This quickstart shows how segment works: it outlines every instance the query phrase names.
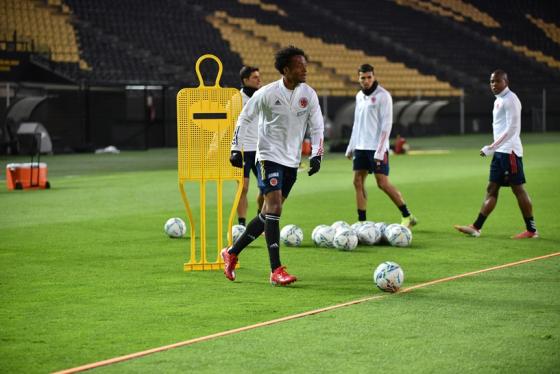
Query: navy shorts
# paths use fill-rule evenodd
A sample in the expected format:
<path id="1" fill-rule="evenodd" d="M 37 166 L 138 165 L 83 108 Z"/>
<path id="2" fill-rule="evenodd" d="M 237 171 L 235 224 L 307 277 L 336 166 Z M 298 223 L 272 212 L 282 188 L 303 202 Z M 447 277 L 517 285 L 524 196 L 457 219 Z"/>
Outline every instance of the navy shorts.
<path id="1" fill-rule="evenodd" d="M 375 173 L 376 174 L 382 174 L 388 176 L 389 174 L 389 165 L 388 152 L 385 153 L 382 163 L 374 159 L 375 151 L 371 150 L 353 150 L 353 170 L 356 171 L 363 170 L 367 170 L 369 174 Z"/>
<path id="2" fill-rule="evenodd" d="M 258 168 L 256 162 L 256 151 L 245 151 L 247 152 L 243 152 L 244 170 L 244 178 L 249 178 L 250 176 L 251 170 L 257 179 L 258 177 Z"/>
<path id="3" fill-rule="evenodd" d="M 501 186 L 520 185 L 526 183 L 523 168 L 522 158 L 517 156 L 513 151 L 511 154 L 496 152 L 493 157 L 490 168 L 490 174 L 489 181 L 499 184 Z"/>
<path id="4" fill-rule="evenodd" d="M 297 178 L 297 168 L 290 168 L 271 161 L 260 161 L 260 166 L 258 169 L 258 185 L 262 194 L 265 195 L 272 191 L 281 190 L 283 198 L 287 198 Z"/>

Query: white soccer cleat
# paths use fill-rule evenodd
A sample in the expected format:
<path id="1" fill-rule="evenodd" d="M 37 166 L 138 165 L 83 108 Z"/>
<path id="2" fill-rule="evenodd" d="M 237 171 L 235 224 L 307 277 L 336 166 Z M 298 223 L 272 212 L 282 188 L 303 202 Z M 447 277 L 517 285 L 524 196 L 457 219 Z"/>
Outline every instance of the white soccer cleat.
<path id="1" fill-rule="evenodd" d="M 455 225 L 454 228 L 460 232 L 473 237 L 479 237 L 481 233 L 480 230 L 476 229 L 473 225 L 463 226 L 459 225 Z"/>

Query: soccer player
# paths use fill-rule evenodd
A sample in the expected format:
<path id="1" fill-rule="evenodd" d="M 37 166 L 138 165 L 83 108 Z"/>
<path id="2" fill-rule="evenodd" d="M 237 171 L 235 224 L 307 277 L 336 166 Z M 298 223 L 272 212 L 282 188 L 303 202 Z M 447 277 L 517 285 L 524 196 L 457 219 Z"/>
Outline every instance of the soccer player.
<path id="1" fill-rule="evenodd" d="M 242 250 L 264 231 L 269 255 L 271 269 L 270 282 L 274 285 L 286 285 L 296 281 L 296 277 L 288 273 L 280 260 L 280 233 L 279 224 L 283 203 L 288 196 L 296 180 L 298 167 L 301 159 L 301 146 L 307 126 L 310 130 L 312 149 L 308 173 L 309 177 L 319 171 L 323 152 L 323 134 L 324 128 L 323 119 L 316 92 L 306 84 L 307 60 L 304 51 L 293 46 L 289 46 L 278 51 L 275 56 L 275 67 L 283 77 L 259 89 L 243 109 L 239 118 L 239 129 L 233 140 L 230 162 L 235 167 L 243 167 L 241 152 L 236 150 L 236 143 L 243 142 L 248 128 L 254 119 L 258 117 L 258 136 L 256 157 L 260 164 L 258 170 L 260 187 L 265 199 L 262 211 L 248 224 L 244 233 L 231 247 L 223 249 L 221 253 L 225 264 L 224 274 L 230 280 L 235 280 L 235 267 L 238 257 Z"/>
<path id="2" fill-rule="evenodd" d="M 232 149 L 236 151 L 243 151 L 243 166 L 244 172 L 243 187 L 237 209 L 238 223 L 244 226 L 246 225 L 246 217 L 248 206 L 247 196 L 249 187 L 249 179 L 251 171 L 257 178 L 256 150 L 257 146 L 258 128 L 258 118 L 256 116 L 252 122 L 248 124 L 242 144 L 234 139 Z M 240 77 L 242 85 L 241 92 L 243 106 L 247 105 L 246 104 L 253 95 L 261 86 L 261 81 L 259 69 L 257 67 L 243 66 L 240 71 Z M 258 213 L 261 211 L 264 200 L 263 194 L 259 192 L 257 197 Z M 236 137 L 239 130 L 240 123 L 238 122 L 233 136 Z"/>
<path id="3" fill-rule="evenodd" d="M 512 191 L 516 197 L 526 225 L 526 231 L 512 237 L 513 239 L 538 238 L 539 235 L 536 228 L 532 210 L 532 204 L 529 196 L 524 187 L 525 179 L 522 160 L 523 150 L 520 138 L 521 122 L 521 111 L 522 107 L 520 101 L 515 93 L 508 88 L 509 83 L 507 73 L 502 70 L 495 70 L 490 77 L 490 88 L 496 98 L 493 109 L 493 133 L 494 143 L 485 146 L 479 151 L 482 157 L 493 155 L 490 168 L 490 175 L 485 198 L 477 218 L 473 224 L 466 226 L 455 225 L 456 229 L 465 234 L 479 238 L 484 222 L 496 206 L 499 192 L 501 186 L 511 186 Z"/>
<path id="4" fill-rule="evenodd" d="M 358 221 L 366 221 L 367 195 L 365 184 L 368 174 L 374 174 L 378 187 L 385 192 L 401 212 L 402 216 L 401 224 L 407 227 L 411 227 L 417 224 L 417 220 L 410 212 L 400 192 L 389 180 L 389 160 L 388 156 L 389 144 L 389 138 L 392 126 L 393 108 L 392 98 L 389 92 L 380 86 L 374 75 L 374 66 L 367 64 L 362 64 L 358 70 L 358 76 L 361 89 L 356 95 L 356 102 L 353 127 L 350 141 L 346 151 L 346 157 L 353 160 L 354 175 L 353 180 L 356 196 Z"/>

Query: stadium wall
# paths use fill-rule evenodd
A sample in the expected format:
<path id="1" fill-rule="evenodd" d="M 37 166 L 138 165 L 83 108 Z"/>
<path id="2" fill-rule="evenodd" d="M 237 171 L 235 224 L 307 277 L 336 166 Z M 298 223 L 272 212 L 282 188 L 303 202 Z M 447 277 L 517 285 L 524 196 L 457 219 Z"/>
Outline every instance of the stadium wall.
<path id="1" fill-rule="evenodd" d="M 10 94 L 3 83 L 0 92 L 1 99 L 7 104 L 9 94 L 10 108 L 4 103 L 1 113 L 3 131 L 15 134 L 20 123 L 26 121 L 41 122 L 52 137 L 54 153 L 89 152 L 112 145 L 120 149 L 145 149 L 159 147 L 176 147 L 176 97 L 179 87 L 154 86 L 84 86 L 20 83 L 11 84 Z M 459 98 L 394 98 L 395 112 L 392 136 L 399 134 L 406 137 L 478 133 L 491 133 L 493 95 L 466 96 L 463 101 Z M 347 97 L 323 97 L 319 98 L 326 118 L 326 135 L 333 151 L 343 150 L 351 132 L 354 99 Z M 532 98 L 523 103 L 522 125 L 524 132 L 543 131 L 541 94 Z M 546 131 L 560 131 L 560 91 L 547 93 Z M 19 118 L 15 122 L 9 113 L 12 106 L 24 97 L 46 97 L 26 118 Z M 14 152 L 5 147 L 0 147 L 0 153 Z M 464 117 L 461 121 L 462 105 L 464 109 Z M 435 111 L 430 117 L 428 110 Z M 406 108 L 410 109 L 405 117 Z M 420 107 L 414 110 L 413 105 Z"/>

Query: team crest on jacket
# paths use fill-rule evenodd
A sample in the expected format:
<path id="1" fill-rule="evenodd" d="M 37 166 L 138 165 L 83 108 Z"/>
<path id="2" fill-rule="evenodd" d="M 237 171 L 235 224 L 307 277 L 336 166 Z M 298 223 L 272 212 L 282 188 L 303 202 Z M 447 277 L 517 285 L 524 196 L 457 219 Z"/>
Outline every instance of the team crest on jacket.
<path id="1" fill-rule="evenodd" d="M 370 98 L 372 99 L 371 100 L 371 101 L 373 105 L 376 101 L 376 97 L 374 96 Z"/>
<path id="2" fill-rule="evenodd" d="M 300 97 L 299 104 L 301 108 L 306 108 L 308 104 L 308 99 L 304 97 L 302 97 L 301 99 Z"/>

